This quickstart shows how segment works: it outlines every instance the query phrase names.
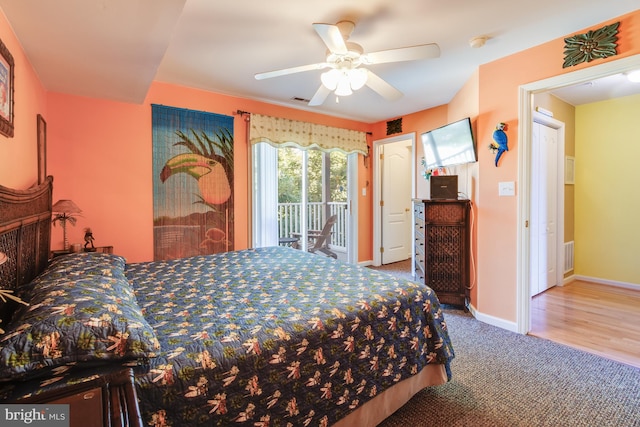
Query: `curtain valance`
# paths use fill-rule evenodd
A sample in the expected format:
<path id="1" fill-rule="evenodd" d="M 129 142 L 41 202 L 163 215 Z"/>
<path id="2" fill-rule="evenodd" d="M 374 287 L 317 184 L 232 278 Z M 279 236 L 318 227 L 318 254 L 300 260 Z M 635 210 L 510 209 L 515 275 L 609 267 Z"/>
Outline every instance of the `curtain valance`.
<path id="1" fill-rule="evenodd" d="M 250 140 L 251 144 L 263 142 L 276 146 L 296 145 L 304 149 L 311 148 L 317 148 L 325 151 L 340 150 L 346 153 L 358 152 L 364 155 L 368 155 L 366 136 L 365 132 L 350 130 L 288 119 L 251 113 Z"/>

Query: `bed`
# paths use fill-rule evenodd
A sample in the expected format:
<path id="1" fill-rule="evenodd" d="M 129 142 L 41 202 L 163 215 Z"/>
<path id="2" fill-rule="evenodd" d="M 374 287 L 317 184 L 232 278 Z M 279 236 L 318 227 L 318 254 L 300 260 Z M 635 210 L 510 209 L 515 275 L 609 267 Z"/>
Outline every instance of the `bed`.
<path id="1" fill-rule="evenodd" d="M 425 387 L 443 384 L 451 378 L 450 363 L 454 356 L 440 305 L 434 291 L 419 283 L 402 280 L 376 271 L 286 247 L 259 248 L 166 261 L 127 264 L 118 254 L 77 253 L 49 260 L 52 178 L 42 185 L 22 192 L 0 187 L 0 252 L 6 253 L 8 261 L 0 266 L 0 289 L 12 291 L 29 306 L 10 300 L 3 304 L 0 340 L 0 402 L 13 402 L 66 386 L 84 372 L 101 372 L 105 367 L 122 366 L 132 368 L 136 399 L 127 403 L 138 415 L 121 424 L 163 426 L 220 426 L 224 425 L 277 426 L 375 426 Z"/>

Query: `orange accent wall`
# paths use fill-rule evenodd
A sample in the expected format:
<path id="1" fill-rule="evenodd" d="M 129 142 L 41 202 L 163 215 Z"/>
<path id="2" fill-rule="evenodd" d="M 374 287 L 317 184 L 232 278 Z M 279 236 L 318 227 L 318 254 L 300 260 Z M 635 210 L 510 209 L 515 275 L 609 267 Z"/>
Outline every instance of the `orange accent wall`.
<path id="1" fill-rule="evenodd" d="M 37 115 L 41 113 L 48 123 L 46 107 L 46 94 L 30 63 L 24 54 L 21 45 L 15 36 L 3 12 L 0 9 L 0 38 L 11 54 L 14 60 L 15 71 L 14 136 L 10 138 L 0 134 L 0 184 L 9 188 L 25 189 L 37 182 L 38 171 L 37 148 Z"/>
<path id="2" fill-rule="evenodd" d="M 477 203 L 478 215 L 478 296 L 475 307 L 484 314 L 515 322 L 517 313 L 517 197 L 498 197 L 498 183 L 502 181 L 514 181 L 518 192 L 518 90 L 521 85 L 640 53 L 640 10 L 576 33 L 582 33 L 619 21 L 618 56 L 562 69 L 564 37 L 484 65 L 480 67 L 480 88 L 478 128 L 479 152 L 479 178 L 481 182 Z M 494 127 L 499 122 L 508 122 L 509 150 L 497 168 L 492 164 L 493 154 L 487 149 Z"/>
<path id="3" fill-rule="evenodd" d="M 515 181 L 517 190 L 518 165 L 518 93 L 521 85 L 640 53 L 640 10 L 578 32 L 584 32 L 620 21 L 617 56 L 563 69 L 564 37 L 481 66 L 449 104 L 403 116 L 403 134 L 415 132 L 418 142 L 420 133 L 469 115 L 475 124 L 478 159 L 476 170 L 470 172 L 474 182 L 471 196 L 475 223 L 473 251 L 475 263 L 475 282 L 471 291 L 471 303 L 481 313 L 511 322 L 516 322 L 517 295 L 517 197 L 498 197 L 498 183 L 504 181 Z M 509 152 L 503 156 L 499 167 L 494 166 L 494 154 L 488 150 L 495 125 L 500 122 L 508 123 Z M 386 121 L 374 124 L 373 140 L 385 138 L 386 125 Z M 420 169 L 421 148 L 418 143 L 415 168 Z M 421 178 L 418 173 L 417 182 L 419 187 Z"/>
<path id="4" fill-rule="evenodd" d="M 37 174 L 36 139 L 36 114 L 43 114 L 48 124 L 48 173 L 54 176 L 54 199 L 71 198 L 85 211 L 76 226 L 69 229 L 70 242 L 81 242 L 84 227 L 92 227 L 97 245 L 112 245 L 131 262 L 150 260 L 152 255 L 151 114 L 150 104 L 155 103 L 231 115 L 237 110 L 241 110 L 372 132 L 370 141 L 386 137 L 386 121 L 369 124 L 188 88 L 156 82 L 151 86 L 145 103 L 138 105 L 45 92 L 4 17 L 0 13 L 0 36 L 13 55 L 16 63 L 16 134 L 14 138 L 0 137 L 0 185 L 23 189 L 35 182 Z M 562 69 L 564 42 L 562 38 L 481 66 L 449 104 L 403 116 L 403 133 L 420 133 L 466 115 L 475 119 L 479 161 L 474 176 L 473 198 L 476 226 L 477 283 L 472 291 L 472 302 L 478 311 L 505 321 L 516 321 L 517 251 L 517 198 L 497 196 L 498 182 L 515 181 L 517 190 L 518 164 L 518 87 L 524 84 L 640 53 L 640 10 L 585 30 L 620 21 L 617 56 Z M 248 246 L 248 222 L 249 201 L 248 156 L 245 121 L 239 116 L 235 116 L 236 174 L 235 180 L 237 228 L 235 246 L 239 249 Z M 359 159 L 358 188 L 368 187 L 366 196 L 359 195 L 359 261 L 372 259 L 372 167 L 365 168 Z M 510 149 L 497 169 L 493 163 L 494 156 L 487 148 L 497 122 L 507 122 Z M 55 228 L 53 236 L 53 248 L 62 246 L 61 228 Z"/>
<path id="5" fill-rule="evenodd" d="M 55 177 L 54 200 L 65 198 L 74 200 L 84 212 L 75 227 L 68 227 L 67 231 L 70 243 L 83 242 L 84 227 L 92 227 L 96 245 L 113 245 L 116 252 L 126 257 L 129 262 L 149 261 L 153 258 L 152 220 L 153 216 L 151 103 L 234 116 L 235 162 L 234 192 L 236 213 L 235 248 L 241 249 L 249 247 L 249 176 L 247 130 L 245 118 L 235 113 L 239 110 L 300 120 L 363 131 L 370 130 L 368 124 L 268 104 L 154 81 L 143 105 L 138 105 L 53 93 L 48 95 L 48 108 L 50 112 L 49 145 L 52 154 L 49 159 L 50 171 Z M 359 244 L 360 252 L 366 256 L 370 246 L 370 204 L 367 197 L 361 197 L 359 225 L 362 240 Z M 62 247 L 62 231 L 54 228 L 52 247 Z M 366 180 L 363 162 L 359 161 L 359 180 Z"/>
<path id="6" fill-rule="evenodd" d="M 469 79 L 461 89 L 454 97 L 449 104 L 413 113 L 402 117 L 402 134 L 414 134 L 416 139 L 416 154 L 415 158 L 416 178 L 415 186 L 418 199 L 425 196 L 428 183 L 422 176 L 422 168 L 420 163 L 423 156 L 423 149 L 420 139 L 420 134 L 454 121 L 468 117 L 475 123 L 479 114 L 479 73 L 475 70 Z M 472 184 L 468 197 L 472 200 L 472 208 L 474 212 L 473 218 L 477 217 L 475 196 L 478 192 L 478 168 L 477 164 L 462 166 L 470 177 Z M 473 265 L 470 282 L 471 288 L 470 293 L 472 305 L 477 299 L 476 275 L 477 245 L 475 239 L 476 221 L 474 221 L 474 230 L 472 230 L 472 247 Z M 373 130 L 373 140 L 378 140 L 386 138 L 386 121 L 375 123 Z"/>

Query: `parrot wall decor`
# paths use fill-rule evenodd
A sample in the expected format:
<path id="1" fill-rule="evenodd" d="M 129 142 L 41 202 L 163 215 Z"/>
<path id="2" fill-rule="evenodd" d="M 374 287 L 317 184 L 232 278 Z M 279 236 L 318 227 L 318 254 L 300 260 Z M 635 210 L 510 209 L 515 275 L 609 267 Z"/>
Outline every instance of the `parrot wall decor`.
<path id="1" fill-rule="evenodd" d="M 504 152 L 508 151 L 508 138 L 505 131 L 507 130 L 507 124 L 503 122 L 497 124 L 492 136 L 494 141 L 489 145 L 489 149 L 496 154 L 495 161 L 495 166 L 498 167 L 499 161 Z"/>

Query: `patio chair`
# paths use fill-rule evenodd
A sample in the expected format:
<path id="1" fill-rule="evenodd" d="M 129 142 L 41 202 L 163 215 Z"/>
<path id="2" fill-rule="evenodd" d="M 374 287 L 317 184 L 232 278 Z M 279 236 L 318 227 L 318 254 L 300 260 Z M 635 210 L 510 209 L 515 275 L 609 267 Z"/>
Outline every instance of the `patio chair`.
<path id="1" fill-rule="evenodd" d="M 337 254 L 330 250 L 328 246 L 333 225 L 337 222 L 337 215 L 332 215 L 327 220 L 321 231 L 315 230 L 308 230 L 307 234 L 308 240 L 308 252 L 313 253 L 320 252 L 337 260 Z M 293 237 L 300 237 L 300 234 L 294 232 Z"/>

